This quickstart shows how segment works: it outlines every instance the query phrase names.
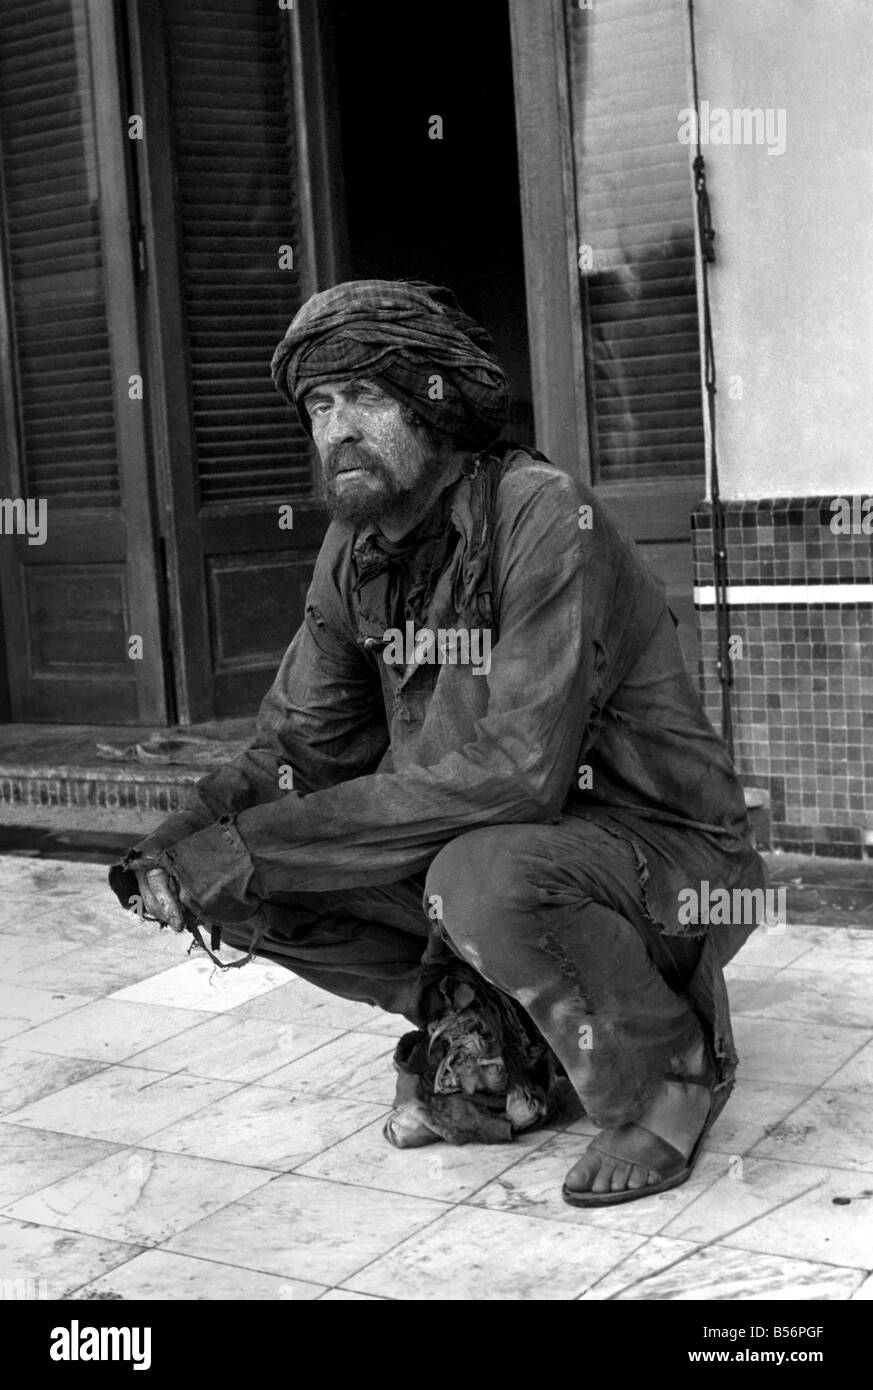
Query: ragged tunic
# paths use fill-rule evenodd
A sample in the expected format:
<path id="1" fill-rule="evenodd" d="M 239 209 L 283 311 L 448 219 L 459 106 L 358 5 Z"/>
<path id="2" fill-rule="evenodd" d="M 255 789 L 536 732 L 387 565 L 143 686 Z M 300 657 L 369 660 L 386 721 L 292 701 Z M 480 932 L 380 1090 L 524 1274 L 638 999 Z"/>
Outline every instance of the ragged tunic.
<path id="1" fill-rule="evenodd" d="M 499 444 L 445 490 L 428 517 L 399 544 L 389 544 L 374 527 L 359 534 L 332 523 L 317 560 L 302 623 L 262 704 L 254 738 L 245 752 L 198 783 L 194 805 L 170 818 L 124 858 L 124 869 L 155 862 L 176 877 L 208 922 L 246 922 L 273 893 L 387 884 L 424 872 L 440 847 L 469 829 L 499 824 L 554 821 L 561 815 L 590 816 L 634 845 L 649 912 L 662 931 L 704 933 L 706 926 L 680 924 L 678 894 L 706 877 L 712 888 L 762 884 L 761 862 L 750 846 L 743 794 L 724 745 L 712 728 L 687 673 L 662 588 L 633 545 L 620 535 L 593 493 L 533 450 Z M 383 660 L 386 631 L 416 629 L 481 629 L 490 633 L 490 671 L 450 661 L 401 666 Z"/>

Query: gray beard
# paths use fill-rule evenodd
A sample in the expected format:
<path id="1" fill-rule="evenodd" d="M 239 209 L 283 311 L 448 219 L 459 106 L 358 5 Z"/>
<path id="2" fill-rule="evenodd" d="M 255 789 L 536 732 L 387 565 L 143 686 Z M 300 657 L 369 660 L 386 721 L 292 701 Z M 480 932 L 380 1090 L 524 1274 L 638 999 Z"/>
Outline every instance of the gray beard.
<path id="1" fill-rule="evenodd" d="M 387 486 L 382 479 L 377 490 L 371 488 L 357 496 L 341 496 L 329 485 L 325 490 L 325 505 L 332 520 L 354 528 L 377 523 L 404 510 L 414 498 L 414 492 L 407 488 Z"/>
<path id="2" fill-rule="evenodd" d="M 416 494 L 411 488 L 400 488 L 390 480 L 380 476 L 378 488 L 371 486 L 353 496 L 340 496 L 334 485 L 334 481 L 329 480 L 323 489 L 324 504 L 331 520 L 354 527 L 376 523 L 405 510 Z"/>
<path id="3" fill-rule="evenodd" d="M 419 490 L 399 485 L 387 472 L 379 459 L 374 459 L 369 452 L 354 445 L 344 445 L 339 460 L 333 452 L 327 459 L 329 476 L 322 470 L 319 476 L 319 490 L 321 498 L 332 520 L 353 528 L 377 523 L 406 509 L 415 498 Z M 337 487 L 334 471 L 337 462 L 347 463 L 356 462 L 378 479 L 378 488 L 368 487 L 355 495 L 343 496 Z"/>

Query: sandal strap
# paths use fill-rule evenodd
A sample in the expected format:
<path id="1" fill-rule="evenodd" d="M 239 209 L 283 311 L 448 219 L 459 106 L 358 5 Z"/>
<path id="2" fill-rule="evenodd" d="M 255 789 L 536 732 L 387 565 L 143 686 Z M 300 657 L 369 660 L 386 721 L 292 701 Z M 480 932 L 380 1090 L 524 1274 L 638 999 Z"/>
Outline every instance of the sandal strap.
<path id="1" fill-rule="evenodd" d="M 645 1127 L 634 1123 L 629 1133 L 626 1127 L 604 1131 L 594 1139 L 586 1152 L 594 1152 L 618 1162 L 636 1164 L 654 1171 L 658 1174 L 658 1181 L 672 1176 L 688 1165 L 689 1160 L 682 1152 Z"/>
<path id="2" fill-rule="evenodd" d="M 664 1079 L 668 1081 L 677 1082 L 706 1088 L 713 1092 L 718 1078 L 718 1069 L 710 1044 L 705 1042 L 705 1056 L 704 1069 L 700 1075 L 681 1075 L 672 1071 L 668 1072 Z"/>

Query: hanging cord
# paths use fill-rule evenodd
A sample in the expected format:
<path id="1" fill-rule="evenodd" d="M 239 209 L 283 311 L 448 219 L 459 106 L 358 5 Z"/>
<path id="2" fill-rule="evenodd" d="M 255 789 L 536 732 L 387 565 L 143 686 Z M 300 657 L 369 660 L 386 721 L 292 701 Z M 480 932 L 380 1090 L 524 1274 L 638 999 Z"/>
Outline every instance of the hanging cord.
<path id="1" fill-rule="evenodd" d="M 733 675 L 730 654 L 730 617 L 727 599 L 727 558 L 725 542 L 725 516 L 720 494 L 716 442 L 716 370 L 709 295 L 709 266 L 715 261 L 714 238 L 704 159 L 701 151 L 700 128 L 700 111 L 693 0 L 688 1 L 694 109 L 696 120 L 696 155 L 693 165 L 698 230 L 701 251 L 704 354 L 704 377 L 710 438 L 710 484 L 712 527 L 712 551 L 717 641 L 716 669 L 721 689 L 721 720 L 722 734 L 733 761 L 734 750 L 731 690 Z"/>

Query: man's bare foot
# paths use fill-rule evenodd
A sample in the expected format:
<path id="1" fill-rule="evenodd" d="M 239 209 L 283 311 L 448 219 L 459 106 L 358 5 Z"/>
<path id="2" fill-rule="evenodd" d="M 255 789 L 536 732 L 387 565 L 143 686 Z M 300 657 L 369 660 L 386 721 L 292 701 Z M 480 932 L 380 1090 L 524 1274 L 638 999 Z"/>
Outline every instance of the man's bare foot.
<path id="1" fill-rule="evenodd" d="M 656 1140 L 662 1140 L 686 1158 L 690 1155 L 708 1117 L 711 1104 L 711 1092 L 707 1087 L 670 1080 L 664 1082 L 650 1104 L 635 1122 L 601 1132 L 567 1174 L 564 1187 L 567 1192 L 600 1194 L 638 1191 L 657 1184 L 672 1174 L 664 1171 L 666 1151 Z M 706 1050 L 702 1038 L 683 1055 L 689 1076 L 704 1076 L 707 1066 Z"/>

